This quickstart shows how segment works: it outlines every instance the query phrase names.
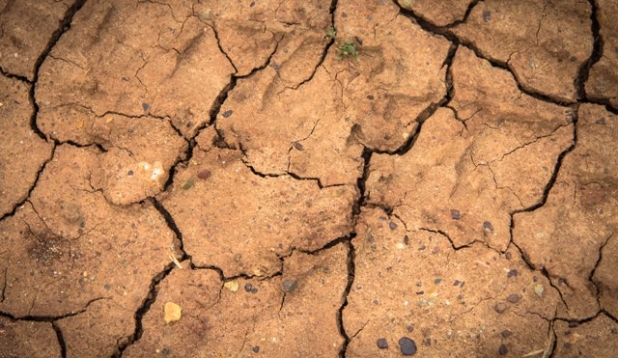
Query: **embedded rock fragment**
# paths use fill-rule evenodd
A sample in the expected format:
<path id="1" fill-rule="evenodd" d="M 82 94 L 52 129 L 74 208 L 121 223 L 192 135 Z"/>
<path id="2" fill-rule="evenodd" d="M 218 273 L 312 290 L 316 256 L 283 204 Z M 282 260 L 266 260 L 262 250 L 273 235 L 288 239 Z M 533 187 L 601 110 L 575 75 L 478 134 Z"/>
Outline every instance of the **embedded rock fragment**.
<path id="1" fill-rule="evenodd" d="M 320 248 L 336 238 L 348 235 L 352 230 L 352 207 L 358 196 L 356 186 L 349 185 L 320 188 L 316 180 L 301 180 L 285 175 L 274 177 L 256 175 L 244 162 L 241 151 L 213 146 L 218 140 L 214 130 L 206 130 L 198 138 L 199 147 L 194 150 L 194 156 L 188 166 L 179 168 L 169 193 L 162 197 L 162 203 L 171 214 L 183 235 L 184 248 L 197 266 L 218 266 L 227 277 L 243 274 L 254 276 L 269 276 L 280 270 L 280 257 L 295 248 L 312 251 Z M 199 179 L 198 175 L 206 169 L 212 174 L 205 179 Z"/>
<path id="2" fill-rule="evenodd" d="M 337 355 L 343 342 L 337 327 L 337 312 L 342 302 L 342 297 L 347 281 L 347 246 L 340 244 L 314 255 L 295 252 L 284 263 L 283 278 L 279 276 L 263 280 L 241 278 L 237 280 L 243 289 L 236 291 L 222 289 L 222 283 L 216 271 L 208 269 L 175 270 L 160 283 L 156 300 L 143 318 L 143 336 L 123 353 L 125 357 L 151 357 L 154 351 L 180 357 L 195 356 L 248 356 L 258 352 L 269 357 L 333 357 Z M 165 302 L 177 302 L 183 309 L 183 319 L 169 326 L 160 318 Z M 284 292 L 281 288 L 282 280 L 292 278 L 298 280 L 298 288 L 293 292 Z"/>
<path id="3" fill-rule="evenodd" d="M 454 33 L 466 42 L 470 42 L 485 56 L 505 64 L 512 70 L 523 88 L 555 98 L 562 101 L 573 102 L 578 99 L 575 84 L 581 66 L 591 55 L 593 44 L 590 15 L 591 11 L 589 2 L 582 0 L 571 0 L 552 3 L 542 0 L 529 0 L 513 2 L 501 0 L 479 2 L 471 12 L 466 22 L 454 28 Z"/>
<path id="4" fill-rule="evenodd" d="M 550 351 L 552 346 L 548 333 L 556 308 L 561 305 L 558 293 L 543 275 L 529 269 L 517 251 L 510 249 L 503 254 L 477 243 L 455 251 L 448 239 L 441 234 L 424 230 L 407 229 L 402 225 L 392 231 L 386 213 L 379 209 L 363 209 L 357 227 L 357 235 L 352 241 L 355 252 L 355 278 L 348 297 L 348 303 L 343 312 L 343 326 L 351 340 L 346 352 L 348 357 L 390 357 L 393 353 L 376 345 L 376 339 L 386 336 L 387 343 L 395 347 L 402 336 L 416 341 L 418 352 L 424 356 L 483 356 L 490 352 L 497 352 L 503 343 L 514 356 L 522 356 L 533 350 Z M 547 292 L 542 298 L 533 293 L 535 285 L 543 285 Z M 507 275 L 512 270 L 518 270 L 518 276 Z M 518 301 L 508 299 L 512 296 L 518 296 Z"/>
<path id="5" fill-rule="evenodd" d="M 0 217 L 12 211 L 16 205 L 26 199 L 28 192 L 36 180 L 37 173 L 51 156 L 53 145 L 40 138 L 31 128 L 30 121 L 33 109 L 29 101 L 28 93 L 29 89 L 25 84 L 17 80 L 0 76 L 0 117 L 3 121 L 0 125 Z"/>
<path id="6" fill-rule="evenodd" d="M 585 90 L 588 97 L 596 100 L 607 101 L 613 108 L 618 108 L 618 72 L 615 70 L 618 66 L 618 22 L 615 21 L 615 14 L 618 13 L 618 2 L 607 0 L 596 0 L 597 10 L 597 16 L 599 24 L 599 33 L 601 37 L 603 53 L 598 62 L 593 65 L 589 72 L 588 80 L 585 85 Z"/>
<path id="7" fill-rule="evenodd" d="M 608 241 L 618 228 L 618 157 L 607 153 L 618 153 L 618 117 L 608 112 L 601 106 L 581 105 L 578 112 L 579 119 L 577 123 L 578 137 L 576 148 L 565 156 L 555 182 L 544 205 L 534 211 L 519 213 L 514 216 L 513 240 L 523 251 L 533 265 L 546 270 L 567 304 L 567 310 L 558 312 L 560 316 L 572 319 L 583 319 L 595 315 L 599 308 L 597 300 L 598 291 L 601 286 L 603 302 L 607 305 L 607 292 L 615 292 L 617 287 L 614 279 L 605 277 L 603 266 L 599 267 L 599 275 L 590 279 L 601 254 L 601 247 L 608 244 L 607 263 L 616 259 Z"/>

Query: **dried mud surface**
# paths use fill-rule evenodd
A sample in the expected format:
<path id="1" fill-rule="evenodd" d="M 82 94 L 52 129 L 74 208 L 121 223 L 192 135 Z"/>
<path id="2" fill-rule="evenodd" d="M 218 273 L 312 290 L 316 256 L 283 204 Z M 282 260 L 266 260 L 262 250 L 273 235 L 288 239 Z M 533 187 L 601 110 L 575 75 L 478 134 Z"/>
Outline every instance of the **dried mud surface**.
<path id="1" fill-rule="evenodd" d="M 490 357 L 612 357 L 618 346 L 618 113 L 618 27 L 613 18 L 618 6 L 610 0 L 440 1 L 411 0 L 227 1 L 0 0 L 0 353 L 0 357 Z"/>

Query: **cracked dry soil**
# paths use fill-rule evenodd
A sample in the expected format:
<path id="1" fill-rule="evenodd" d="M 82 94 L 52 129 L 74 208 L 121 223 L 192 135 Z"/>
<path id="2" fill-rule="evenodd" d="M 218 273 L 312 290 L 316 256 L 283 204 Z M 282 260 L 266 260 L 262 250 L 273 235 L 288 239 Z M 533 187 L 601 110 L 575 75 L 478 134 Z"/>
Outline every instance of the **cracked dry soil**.
<path id="1" fill-rule="evenodd" d="M 0 0 L 0 357 L 394 357 L 413 354 L 420 357 L 612 357 L 618 348 L 618 121 L 618 2 L 611 0 L 455 0 L 317 0 L 239 1 Z M 337 48 L 347 40 L 360 52 L 343 59 Z M 166 321 L 165 306 L 181 307 L 181 319 Z"/>

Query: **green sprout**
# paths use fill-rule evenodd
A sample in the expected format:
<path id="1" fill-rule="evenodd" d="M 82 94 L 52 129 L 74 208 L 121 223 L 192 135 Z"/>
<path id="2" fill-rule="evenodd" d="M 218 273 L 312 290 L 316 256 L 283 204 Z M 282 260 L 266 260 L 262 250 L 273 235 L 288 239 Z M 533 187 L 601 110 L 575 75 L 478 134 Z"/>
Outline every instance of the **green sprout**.
<path id="1" fill-rule="evenodd" d="M 326 31 L 325 34 L 326 37 L 332 39 L 334 39 L 336 36 L 336 30 L 333 26 L 329 26 Z"/>
<path id="2" fill-rule="evenodd" d="M 337 46 L 336 48 L 337 54 L 336 58 L 339 60 L 347 58 L 352 58 L 352 57 L 358 61 L 359 59 L 359 52 L 355 43 L 350 40 L 347 40 L 344 42 L 337 41 Z"/>

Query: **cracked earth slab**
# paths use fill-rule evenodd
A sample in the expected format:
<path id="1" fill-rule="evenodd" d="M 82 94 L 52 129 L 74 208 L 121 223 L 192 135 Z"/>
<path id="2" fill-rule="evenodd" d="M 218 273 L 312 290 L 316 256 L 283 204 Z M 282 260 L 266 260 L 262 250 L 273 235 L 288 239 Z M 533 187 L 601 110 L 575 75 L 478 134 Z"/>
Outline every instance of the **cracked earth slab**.
<path id="1" fill-rule="evenodd" d="M 299 356 L 314 357 L 336 357 L 343 343 L 337 324 L 337 314 L 347 282 L 347 245 L 339 244 L 315 254 L 306 254 L 297 251 L 285 259 L 281 275 L 265 279 L 239 278 L 225 281 L 225 287 L 217 272 L 211 269 L 190 269 L 174 270 L 160 285 L 157 299 L 143 319 L 144 331 L 142 338 L 127 349 L 124 357 L 151 357 L 158 353 L 175 357 L 190 356 L 223 356 L 246 357 L 256 355 L 279 357 Z M 164 319 L 164 305 L 169 302 L 177 303 L 182 309 L 182 317 L 179 321 L 167 324 Z M 284 282 L 295 282 L 293 288 Z"/>
<path id="2" fill-rule="evenodd" d="M 47 322 L 21 321 L 16 321 L 0 316 L 0 346 L 3 350 L 0 356 L 5 357 L 35 357 L 39 358 L 48 357 L 61 357 L 61 348 L 58 342 L 56 334 L 51 323 Z"/>
<path id="3" fill-rule="evenodd" d="M 122 357 L 253 356 L 358 357 L 401 356 L 400 337 L 413 338 L 420 356 L 511 356 L 516 357 L 609 356 L 616 347 L 618 242 L 616 238 L 616 111 L 612 63 L 616 36 L 611 2 L 492 1 L 277 1 L 123 1 L 108 0 L 36 2 L 0 0 L 0 141 L 0 356 Z M 181 319 L 166 324 L 165 307 L 174 302 L 182 311 Z M 359 55 L 345 56 L 341 46 L 353 46 Z"/>
<path id="4" fill-rule="evenodd" d="M 521 249 L 535 267 L 544 268 L 560 290 L 567 304 L 567 310 L 559 312 L 560 316 L 570 319 L 582 319 L 595 315 L 599 308 L 599 290 L 595 282 L 603 287 L 603 299 L 615 313 L 615 304 L 606 296 L 616 289 L 615 281 L 607 275 L 607 263 L 616 259 L 612 243 L 604 257 L 606 261 L 597 276 L 593 277 L 594 270 L 599 263 L 602 248 L 606 245 L 617 229 L 618 190 L 616 169 L 618 165 L 617 157 L 606 155 L 617 150 L 618 118 L 598 105 L 581 105 L 578 114 L 578 139 L 576 148 L 565 158 L 560 172 L 544 206 L 535 211 L 515 214 L 513 240 Z"/>
<path id="5" fill-rule="evenodd" d="M 426 356 L 497 356 L 502 344 L 516 357 L 538 349 L 550 351 L 549 337 L 550 323 L 556 309 L 561 303 L 558 294 L 541 274 L 530 270 L 515 249 L 502 254 L 478 243 L 464 249 L 456 250 L 444 235 L 422 229 L 407 229 L 403 222 L 386 214 L 380 208 L 361 212 L 356 236 L 353 240 L 356 260 L 355 277 L 343 315 L 344 326 L 351 340 L 347 350 L 347 357 L 394 357 L 400 337 L 407 336 L 414 340 Z M 375 342 L 381 338 L 386 339 L 390 348 L 381 350 Z"/>

